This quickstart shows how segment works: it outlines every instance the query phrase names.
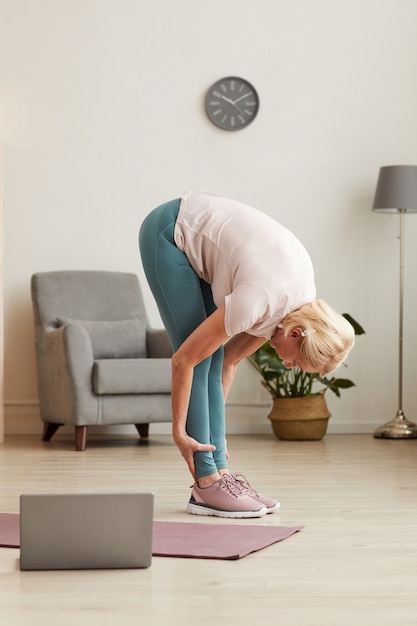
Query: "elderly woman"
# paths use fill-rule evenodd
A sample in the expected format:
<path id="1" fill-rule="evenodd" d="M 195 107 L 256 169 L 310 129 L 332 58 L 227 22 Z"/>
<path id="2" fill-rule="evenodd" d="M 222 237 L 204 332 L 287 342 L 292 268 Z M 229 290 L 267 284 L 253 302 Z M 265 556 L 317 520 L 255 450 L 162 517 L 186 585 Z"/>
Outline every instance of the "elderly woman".
<path id="1" fill-rule="evenodd" d="M 297 366 L 303 370 L 327 374 L 345 359 L 354 342 L 354 333 L 350 323 L 321 300 L 317 300 L 312 263 L 304 247 L 290 231 L 265 214 L 244 204 L 203 191 L 190 191 L 181 198 L 166 203 L 153 210 L 144 221 L 140 229 L 139 244 L 145 273 L 173 347 L 172 368 L 172 400 L 173 438 L 195 481 L 187 510 L 193 514 L 238 518 L 260 517 L 279 508 L 278 502 L 255 491 L 244 477 L 229 474 L 225 434 L 225 402 L 239 362 L 254 352 L 268 339 L 288 368 Z"/>

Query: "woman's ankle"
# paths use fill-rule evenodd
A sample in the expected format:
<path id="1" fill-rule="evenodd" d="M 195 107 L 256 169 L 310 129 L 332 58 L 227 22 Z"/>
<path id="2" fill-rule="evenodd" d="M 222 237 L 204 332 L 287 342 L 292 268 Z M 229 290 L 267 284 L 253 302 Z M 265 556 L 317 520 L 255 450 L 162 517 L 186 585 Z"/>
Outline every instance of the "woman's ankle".
<path id="1" fill-rule="evenodd" d="M 197 478 L 197 483 L 200 488 L 207 488 L 211 486 L 220 480 L 222 476 L 220 472 L 217 472 L 210 475 Z"/>

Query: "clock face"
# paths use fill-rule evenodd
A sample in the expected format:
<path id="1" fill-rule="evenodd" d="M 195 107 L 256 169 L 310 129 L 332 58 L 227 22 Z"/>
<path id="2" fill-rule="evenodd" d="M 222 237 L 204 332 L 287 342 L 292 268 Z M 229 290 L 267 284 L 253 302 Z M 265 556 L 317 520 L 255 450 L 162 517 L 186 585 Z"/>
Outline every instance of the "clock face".
<path id="1" fill-rule="evenodd" d="M 209 89 L 207 93 L 205 103 L 207 115 L 214 124 L 223 130 L 234 131 L 243 129 L 251 123 L 255 118 L 259 108 L 259 98 L 255 89 L 249 82 L 244 79 L 236 77 L 226 77 L 215 82 Z"/>

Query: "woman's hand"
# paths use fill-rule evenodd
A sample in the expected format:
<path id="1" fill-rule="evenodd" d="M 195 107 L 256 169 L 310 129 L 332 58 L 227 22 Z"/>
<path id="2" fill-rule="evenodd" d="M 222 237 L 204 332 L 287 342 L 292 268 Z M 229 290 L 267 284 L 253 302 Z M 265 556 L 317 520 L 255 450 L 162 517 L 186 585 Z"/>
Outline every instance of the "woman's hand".
<path id="1" fill-rule="evenodd" d="M 186 462 L 194 480 L 197 480 L 195 471 L 194 456 L 194 452 L 212 452 L 217 448 L 211 444 L 202 444 L 185 433 L 180 433 L 177 431 L 173 430 L 173 438 L 182 456 Z"/>

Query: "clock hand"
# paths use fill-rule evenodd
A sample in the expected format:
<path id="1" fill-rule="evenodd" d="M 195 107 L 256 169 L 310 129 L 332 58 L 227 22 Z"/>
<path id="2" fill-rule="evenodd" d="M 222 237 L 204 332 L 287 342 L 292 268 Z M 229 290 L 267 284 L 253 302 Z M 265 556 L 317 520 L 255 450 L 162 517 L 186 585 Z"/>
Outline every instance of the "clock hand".
<path id="1" fill-rule="evenodd" d="M 234 104 L 232 100 L 223 95 L 220 95 L 220 98 L 224 100 L 230 104 Z"/>
<path id="2" fill-rule="evenodd" d="M 251 91 L 241 96 L 237 99 L 233 101 L 230 102 L 235 105 L 236 105 L 236 103 L 252 94 L 252 92 Z"/>
<path id="3" fill-rule="evenodd" d="M 236 103 L 232 101 L 231 103 L 237 110 L 242 116 L 244 116 L 244 112 L 235 104 Z"/>
<path id="4" fill-rule="evenodd" d="M 234 101 L 229 98 L 225 97 L 226 96 L 221 95 L 221 98 L 236 108 L 241 115 L 244 115 L 243 111 L 239 108 L 236 104 L 237 101 Z M 244 97 L 243 95 L 242 97 Z"/>

